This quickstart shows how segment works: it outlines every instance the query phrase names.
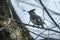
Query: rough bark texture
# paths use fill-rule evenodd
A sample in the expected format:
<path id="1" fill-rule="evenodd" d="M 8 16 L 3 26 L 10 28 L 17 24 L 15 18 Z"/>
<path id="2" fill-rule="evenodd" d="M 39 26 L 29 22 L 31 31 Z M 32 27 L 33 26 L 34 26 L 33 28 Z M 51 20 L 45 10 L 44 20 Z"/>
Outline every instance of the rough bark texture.
<path id="1" fill-rule="evenodd" d="M 13 20 L 15 21 L 19 21 L 21 23 L 22 23 L 21 20 L 18 17 L 11 3 L 10 0 L 8 0 L 8 3 L 7 3 L 7 0 L 0 0 L 0 15 L 2 15 L 2 16 L 0 16 L 0 21 L 3 20 L 2 23 L 0 24 L 0 26 L 2 26 L 0 27 L 1 28 L 1 27 L 4 27 L 5 28 L 5 27 L 8 27 L 9 28 L 3 29 L 3 30 L 0 30 L 0 40 L 34 40 L 33 37 L 31 37 L 31 35 L 29 34 L 29 32 L 25 26 L 25 25 L 18 24 L 17 22 L 13 22 Z M 7 22 L 9 22 L 9 24 L 7 25 L 7 23 L 6 24 L 3 23 L 3 21 L 6 22 L 5 20 L 8 20 Z M 13 14 L 13 20 L 12 19 L 10 14 L 11 12 Z M 9 20 L 7 18 L 10 18 L 11 21 L 9 22 Z M 5 14 L 4 16 L 3 14 Z M 2 24 L 4 24 L 4 26 Z M 5 25 L 7 25 L 7 26 L 5 26 Z M 10 4 L 8 5 L 8 4 Z M 2 13 L 4 13 L 2 14 Z M 2 10 L 2 11 L 1 10 Z M 5 17 L 5 18 L 4 18 Z M 5 26 L 5 27 L 4 27 Z"/>

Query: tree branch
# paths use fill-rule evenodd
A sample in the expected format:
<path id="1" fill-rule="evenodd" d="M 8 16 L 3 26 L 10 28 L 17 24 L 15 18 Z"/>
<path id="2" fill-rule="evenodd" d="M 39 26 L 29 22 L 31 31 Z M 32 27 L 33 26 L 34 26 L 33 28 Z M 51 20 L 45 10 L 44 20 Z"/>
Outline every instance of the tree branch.
<path id="1" fill-rule="evenodd" d="M 45 6 L 44 5 L 41 0 L 39 0 L 41 4 L 45 10 L 48 15 L 57 27 L 60 29 L 59 25 L 58 25 L 49 13 Z"/>
<path id="2" fill-rule="evenodd" d="M 18 1 L 29 5 L 36 7 L 43 9 L 43 8 L 35 4 L 30 3 L 25 1 Z"/>
<path id="3" fill-rule="evenodd" d="M 28 31 L 34 34 L 43 38 L 47 38 L 43 36 L 42 37 L 39 33 L 39 35 L 31 31 Z"/>
<path id="4" fill-rule="evenodd" d="M 53 30 L 48 28 L 44 28 L 33 25 L 23 23 L 19 23 L 20 22 L 14 21 L 12 22 L 16 22 L 19 24 L 21 25 L 25 25 L 38 28 L 46 30 L 48 30 L 58 33 L 60 33 L 60 31 Z"/>

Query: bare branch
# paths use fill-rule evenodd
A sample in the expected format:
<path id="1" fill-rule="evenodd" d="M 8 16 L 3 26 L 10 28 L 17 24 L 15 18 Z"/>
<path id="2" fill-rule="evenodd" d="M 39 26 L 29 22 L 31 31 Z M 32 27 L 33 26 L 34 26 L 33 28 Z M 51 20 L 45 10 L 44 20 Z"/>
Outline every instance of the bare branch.
<path id="1" fill-rule="evenodd" d="M 42 32 L 38 35 L 37 36 L 35 39 L 36 39 L 42 34 L 46 31 L 46 30 Z"/>
<path id="2" fill-rule="evenodd" d="M 58 13 L 52 10 L 47 8 L 47 10 L 48 10 L 54 14 L 60 16 L 60 13 Z"/>
<path id="3" fill-rule="evenodd" d="M 45 6 L 44 5 L 41 0 L 39 0 L 41 4 L 49 16 L 56 26 L 60 29 L 59 25 L 58 25 L 49 13 Z"/>
<path id="4" fill-rule="evenodd" d="M 28 31 L 34 34 L 43 38 L 47 38 L 43 36 L 42 37 L 39 33 L 39 35 L 31 31 Z"/>
<path id="5" fill-rule="evenodd" d="M 24 1 L 19 1 L 19 2 L 27 4 L 35 7 L 42 8 L 43 10 L 43 8 L 37 5 Z"/>
<path id="6" fill-rule="evenodd" d="M 53 30 L 49 28 L 44 28 L 33 25 L 22 23 L 17 22 L 18 24 L 23 25 L 34 27 L 46 30 L 52 31 L 58 33 L 60 33 L 60 31 Z M 16 22 L 15 20 L 14 22 Z"/>

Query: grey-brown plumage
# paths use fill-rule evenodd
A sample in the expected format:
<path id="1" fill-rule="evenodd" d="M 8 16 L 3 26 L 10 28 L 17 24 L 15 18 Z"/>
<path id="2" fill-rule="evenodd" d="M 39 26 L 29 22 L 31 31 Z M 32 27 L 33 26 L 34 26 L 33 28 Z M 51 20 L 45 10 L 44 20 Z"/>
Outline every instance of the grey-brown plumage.
<path id="1" fill-rule="evenodd" d="M 43 23 L 44 24 L 45 24 L 43 20 L 42 20 L 40 16 L 38 16 L 35 12 L 34 13 L 35 9 L 33 9 L 29 11 L 28 12 L 30 16 L 30 21 L 34 24 L 40 26 L 42 26 L 43 29 L 44 27 Z"/>

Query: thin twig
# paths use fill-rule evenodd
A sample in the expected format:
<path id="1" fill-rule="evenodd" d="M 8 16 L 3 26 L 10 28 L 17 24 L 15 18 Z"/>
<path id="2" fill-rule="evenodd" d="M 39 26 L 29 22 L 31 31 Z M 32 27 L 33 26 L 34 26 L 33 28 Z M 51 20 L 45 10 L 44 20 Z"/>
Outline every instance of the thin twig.
<path id="1" fill-rule="evenodd" d="M 22 3 L 23 3 L 36 7 L 43 9 L 43 8 L 37 5 L 24 1 L 18 1 Z"/>
<path id="2" fill-rule="evenodd" d="M 46 37 L 39 35 L 31 31 L 28 31 L 34 34 L 43 38 L 47 38 Z"/>
<path id="3" fill-rule="evenodd" d="M 39 1 L 45 10 L 48 15 L 57 27 L 59 30 L 60 28 L 60 27 L 55 21 L 49 13 L 45 6 L 44 5 L 41 0 L 39 0 Z"/>
<path id="4" fill-rule="evenodd" d="M 37 36 L 35 39 L 35 40 L 42 34 L 46 31 L 46 30 L 42 32 L 38 35 Z"/>

